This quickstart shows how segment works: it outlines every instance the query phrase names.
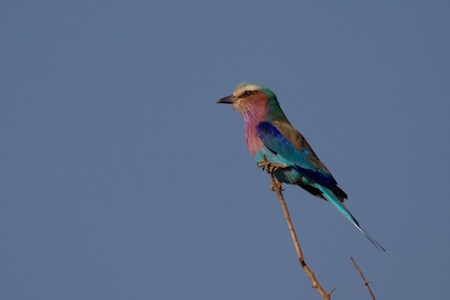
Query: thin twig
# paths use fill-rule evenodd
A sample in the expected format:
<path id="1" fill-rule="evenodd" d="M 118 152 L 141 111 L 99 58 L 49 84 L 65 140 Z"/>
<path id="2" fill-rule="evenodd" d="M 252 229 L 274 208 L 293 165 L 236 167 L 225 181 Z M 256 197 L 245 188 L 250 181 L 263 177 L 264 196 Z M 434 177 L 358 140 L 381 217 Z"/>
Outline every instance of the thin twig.
<path id="1" fill-rule="evenodd" d="M 282 193 L 282 183 L 274 178 L 273 172 L 280 168 L 286 168 L 286 166 L 278 164 L 271 163 L 266 161 L 264 156 L 264 160 L 258 163 L 258 166 L 262 168 L 268 172 L 271 178 L 272 184 L 272 190 L 275 191 L 282 207 L 283 212 L 289 229 L 292 240 L 297 253 L 297 256 L 301 266 L 304 270 L 309 278 L 311 279 L 313 288 L 317 289 L 318 293 L 326 300 L 331 300 L 331 294 L 334 290 L 334 289 L 328 293 L 322 288 L 314 273 L 308 266 L 305 261 L 304 257 L 293 226 L 287 206 Z"/>
<path id="2" fill-rule="evenodd" d="M 364 284 L 367 288 L 368 289 L 371 296 L 371 299 L 374 300 L 376 299 L 370 287 L 369 283 L 366 279 L 361 270 L 353 258 L 352 256 L 351 259 L 355 267 L 359 273 L 362 279 Z"/>

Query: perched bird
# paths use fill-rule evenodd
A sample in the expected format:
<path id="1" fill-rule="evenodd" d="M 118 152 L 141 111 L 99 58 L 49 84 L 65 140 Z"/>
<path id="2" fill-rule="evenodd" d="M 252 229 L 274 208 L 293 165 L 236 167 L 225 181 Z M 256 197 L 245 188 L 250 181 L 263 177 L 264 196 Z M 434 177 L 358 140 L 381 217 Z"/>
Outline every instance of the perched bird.
<path id="1" fill-rule="evenodd" d="M 243 116 L 245 127 L 245 136 L 248 149 L 259 165 L 263 162 L 272 163 L 280 167 L 271 168 L 274 176 L 279 182 L 298 185 L 310 193 L 327 201 L 332 205 L 342 214 L 381 251 L 386 250 L 366 232 L 361 227 L 358 222 L 343 204 L 348 195 L 340 188 L 328 169 L 319 159 L 305 139 L 290 123 L 281 109 L 274 93 L 268 88 L 258 84 L 244 82 L 237 85 L 232 95 L 220 99 L 218 103 L 230 104 Z"/>

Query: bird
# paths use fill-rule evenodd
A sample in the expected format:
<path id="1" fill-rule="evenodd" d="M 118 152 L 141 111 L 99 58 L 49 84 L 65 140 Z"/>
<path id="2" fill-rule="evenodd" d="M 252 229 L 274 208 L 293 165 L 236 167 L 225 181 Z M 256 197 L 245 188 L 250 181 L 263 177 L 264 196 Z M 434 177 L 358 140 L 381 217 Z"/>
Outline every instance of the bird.
<path id="1" fill-rule="evenodd" d="M 245 136 L 247 147 L 259 166 L 268 171 L 281 183 L 298 185 L 311 194 L 327 201 L 333 206 L 349 221 L 380 251 L 386 250 L 362 228 L 357 220 L 344 205 L 344 199 L 347 199 L 347 195 L 338 185 L 331 173 L 318 157 L 301 133 L 293 127 L 282 110 L 275 94 L 268 88 L 257 83 L 242 82 L 236 86 L 232 95 L 222 98 L 216 103 L 231 104 L 236 111 L 241 114 L 244 120 Z"/>

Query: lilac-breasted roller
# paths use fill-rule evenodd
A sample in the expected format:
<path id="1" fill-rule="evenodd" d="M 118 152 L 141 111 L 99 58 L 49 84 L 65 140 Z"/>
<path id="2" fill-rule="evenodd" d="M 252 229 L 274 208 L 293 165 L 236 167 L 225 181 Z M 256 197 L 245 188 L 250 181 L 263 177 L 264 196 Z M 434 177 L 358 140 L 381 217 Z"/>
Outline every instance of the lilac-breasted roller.
<path id="1" fill-rule="evenodd" d="M 347 195 L 338 185 L 328 169 L 319 159 L 306 140 L 290 123 L 281 109 L 274 93 L 268 88 L 258 84 L 244 82 L 238 85 L 231 96 L 220 99 L 218 103 L 230 104 L 243 116 L 245 128 L 245 136 L 248 149 L 258 164 L 264 161 L 284 166 L 280 168 L 274 168 L 273 174 L 276 179 L 281 182 L 298 185 L 310 193 L 327 201 L 332 205 L 342 214 L 381 251 L 386 250 L 364 230 L 343 203 Z"/>

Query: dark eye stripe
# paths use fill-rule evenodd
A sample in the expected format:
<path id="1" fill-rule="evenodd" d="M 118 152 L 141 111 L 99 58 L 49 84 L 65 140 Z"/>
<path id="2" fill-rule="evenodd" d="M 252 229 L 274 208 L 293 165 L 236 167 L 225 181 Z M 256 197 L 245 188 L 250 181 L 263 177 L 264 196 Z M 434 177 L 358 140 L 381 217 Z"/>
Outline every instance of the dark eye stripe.
<path id="1" fill-rule="evenodd" d="M 246 91 L 242 93 L 242 97 L 246 97 L 251 95 L 257 93 L 257 91 Z"/>

